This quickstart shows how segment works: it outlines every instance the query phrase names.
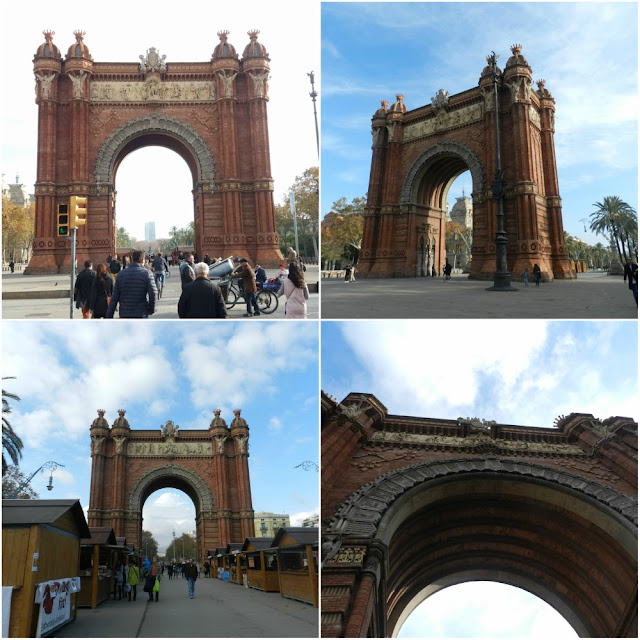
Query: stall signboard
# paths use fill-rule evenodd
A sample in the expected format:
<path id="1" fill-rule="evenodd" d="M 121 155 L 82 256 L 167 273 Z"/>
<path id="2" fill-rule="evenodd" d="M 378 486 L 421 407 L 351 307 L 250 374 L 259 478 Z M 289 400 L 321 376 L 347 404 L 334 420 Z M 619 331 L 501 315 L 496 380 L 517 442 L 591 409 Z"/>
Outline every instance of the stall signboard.
<path id="1" fill-rule="evenodd" d="M 39 583 L 36 589 L 35 602 L 40 604 L 38 627 L 38 637 L 46 635 L 55 629 L 69 621 L 71 614 L 71 594 L 80 591 L 80 577 L 73 577 Z"/>

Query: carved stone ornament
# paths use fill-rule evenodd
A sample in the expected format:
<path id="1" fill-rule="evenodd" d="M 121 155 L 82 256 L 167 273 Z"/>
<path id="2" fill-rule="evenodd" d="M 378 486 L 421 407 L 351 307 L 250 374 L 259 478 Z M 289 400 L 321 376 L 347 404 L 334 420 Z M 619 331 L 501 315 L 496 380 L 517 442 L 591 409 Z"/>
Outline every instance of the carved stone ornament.
<path id="1" fill-rule="evenodd" d="M 146 56 L 140 55 L 139 57 L 141 61 L 139 65 L 139 69 L 142 73 L 162 71 L 163 72 L 167 70 L 167 66 L 165 62 L 166 55 L 160 56 L 158 51 L 155 47 L 151 47 L 146 51 Z"/>
<path id="2" fill-rule="evenodd" d="M 224 447 L 227 437 L 225 436 L 215 436 L 214 439 L 217 443 L 218 451 L 220 454 L 224 453 Z"/>
<path id="3" fill-rule="evenodd" d="M 102 443 L 104 442 L 105 438 L 104 436 L 98 436 L 93 435 L 91 438 L 93 446 L 93 454 L 99 454 L 101 450 Z"/>
<path id="4" fill-rule="evenodd" d="M 449 101 L 449 93 L 443 89 L 439 89 L 435 96 L 431 98 L 431 102 L 433 107 L 438 108 L 445 106 Z"/>
<path id="5" fill-rule="evenodd" d="M 172 420 L 168 420 L 165 425 L 161 425 L 161 430 L 162 436 L 166 438 L 170 437 L 172 438 L 176 436 L 178 432 L 179 426 L 174 424 Z"/>
<path id="6" fill-rule="evenodd" d="M 236 436 L 235 438 L 238 443 L 240 453 L 247 453 L 247 450 L 248 436 Z"/>
<path id="7" fill-rule="evenodd" d="M 123 452 L 123 446 L 126 440 L 126 436 L 114 436 L 113 438 L 116 444 L 116 453 L 119 454 Z"/>
<path id="8" fill-rule="evenodd" d="M 324 562 L 326 564 L 355 564 L 362 565 L 366 552 L 366 547 L 341 547 L 334 556 Z"/>
<path id="9" fill-rule="evenodd" d="M 48 99 L 50 94 L 52 82 L 56 74 L 46 75 L 36 73 L 35 76 L 40 80 L 41 96 L 44 99 Z"/>
<path id="10" fill-rule="evenodd" d="M 74 98 L 81 98 L 83 90 L 84 79 L 87 74 L 85 71 L 80 71 L 77 76 L 73 75 L 68 75 L 73 85 Z"/>
<path id="11" fill-rule="evenodd" d="M 166 442 L 136 442 L 129 441 L 127 447 L 127 452 L 128 456 L 145 457 L 145 456 L 160 457 L 168 455 L 177 456 L 213 456 L 212 442 L 174 442 L 172 439 Z"/>

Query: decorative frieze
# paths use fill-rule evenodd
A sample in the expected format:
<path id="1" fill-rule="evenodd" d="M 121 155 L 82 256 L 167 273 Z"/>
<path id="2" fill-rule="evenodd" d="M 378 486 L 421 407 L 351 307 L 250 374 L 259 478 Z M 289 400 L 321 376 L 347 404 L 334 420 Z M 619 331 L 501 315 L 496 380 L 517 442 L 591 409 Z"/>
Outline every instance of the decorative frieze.
<path id="1" fill-rule="evenodd" d="M 436 117 L 412 124 L 405 127 L 404 136 L 404 140 L 409 140 L 432 134 L 468 124 L 482 119 L 484 114 L 483 105 L 479 103 L 451 111 L 440 110 Z"/>
<path id="2" fill-rule="evenodd" d="M 215 81 L 163 81 L 156 75 L 151 75 L 143 82 L 105 82 L 95 81 L 91 82 L 90 98 L 92 102 L 146 102 L 153 101 L 164 102 L 207 101 L 216 99 L 216 86 Z"/>
<path id="3" fill-rule="evenodd" d="M 164 456 L 168 455 L 179 456 L 213 456 L 212 442 L 200 442 L 196 443 L 192 442 L 133 442 L 129 441 L 127 449 L 127 456 L 140 456 L 144 457 L 151 456 Z"/>

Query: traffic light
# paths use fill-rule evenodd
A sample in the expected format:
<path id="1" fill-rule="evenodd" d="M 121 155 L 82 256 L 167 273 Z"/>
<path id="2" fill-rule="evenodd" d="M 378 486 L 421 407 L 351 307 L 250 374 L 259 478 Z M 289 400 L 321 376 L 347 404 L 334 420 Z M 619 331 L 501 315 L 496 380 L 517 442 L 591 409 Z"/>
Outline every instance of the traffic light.
<path id="1" fill-rule="evenodd" d="M 79 196 L 70 196 L 69 227 L 72 229 L 76 228 L 87 224 L 87 198 Z"/>
<path id="2" fill-rule="evenodd" d="M 57 207 L 57 236 L 62 237 L 68 237 L 70 233 L 68 206 L 67 204 L 58 204 Z"/>

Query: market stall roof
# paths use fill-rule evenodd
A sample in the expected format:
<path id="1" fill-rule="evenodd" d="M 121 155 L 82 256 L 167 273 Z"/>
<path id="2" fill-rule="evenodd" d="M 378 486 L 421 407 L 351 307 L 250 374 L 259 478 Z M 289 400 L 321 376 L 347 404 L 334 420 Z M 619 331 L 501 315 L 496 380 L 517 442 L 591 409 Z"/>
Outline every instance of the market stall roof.
<path id="1" fill-rule="evenodd" d="M 79 500 L 69 499 L 61 500 L 16 500 L 2 500 L 2 525 L 17 525 L 50 524 L 55 522 L 70 510 L 75 519 L 80 537 L 87 538 L 91 535 Z"/>
<path id="2" fill-rule="evenodd" d="M 228 543 L 227 548 L 226 546 L 225 554 L 228 554 L 237 553 L 243 550 L 243 543 Z"/>
<path id="3" fill-rule="evenodd" d="M 109 527 L 89 527 L 90 537 L 81 539 L 81 545 L 117 545 L 115 534 L 113 528 Z"/>
<path id="4" fill-rule="evenodd" d="M 274 538 L 258 537 L 252 537 L 246 538 L 241 550 L 246 552 L 250 544 L 255 550 L 261 550 L 271 548 Z"/>
<path id="5" fill-rule="evenodd" d="M 277 532 L 272 544 L 271 547 L 280 547 L 285 538 L 293 540 L 295 544 L 302 545 L 313 545 L 318 546 L 319 538 L 319 532 L 317 527 L 281 527 Z"/>

